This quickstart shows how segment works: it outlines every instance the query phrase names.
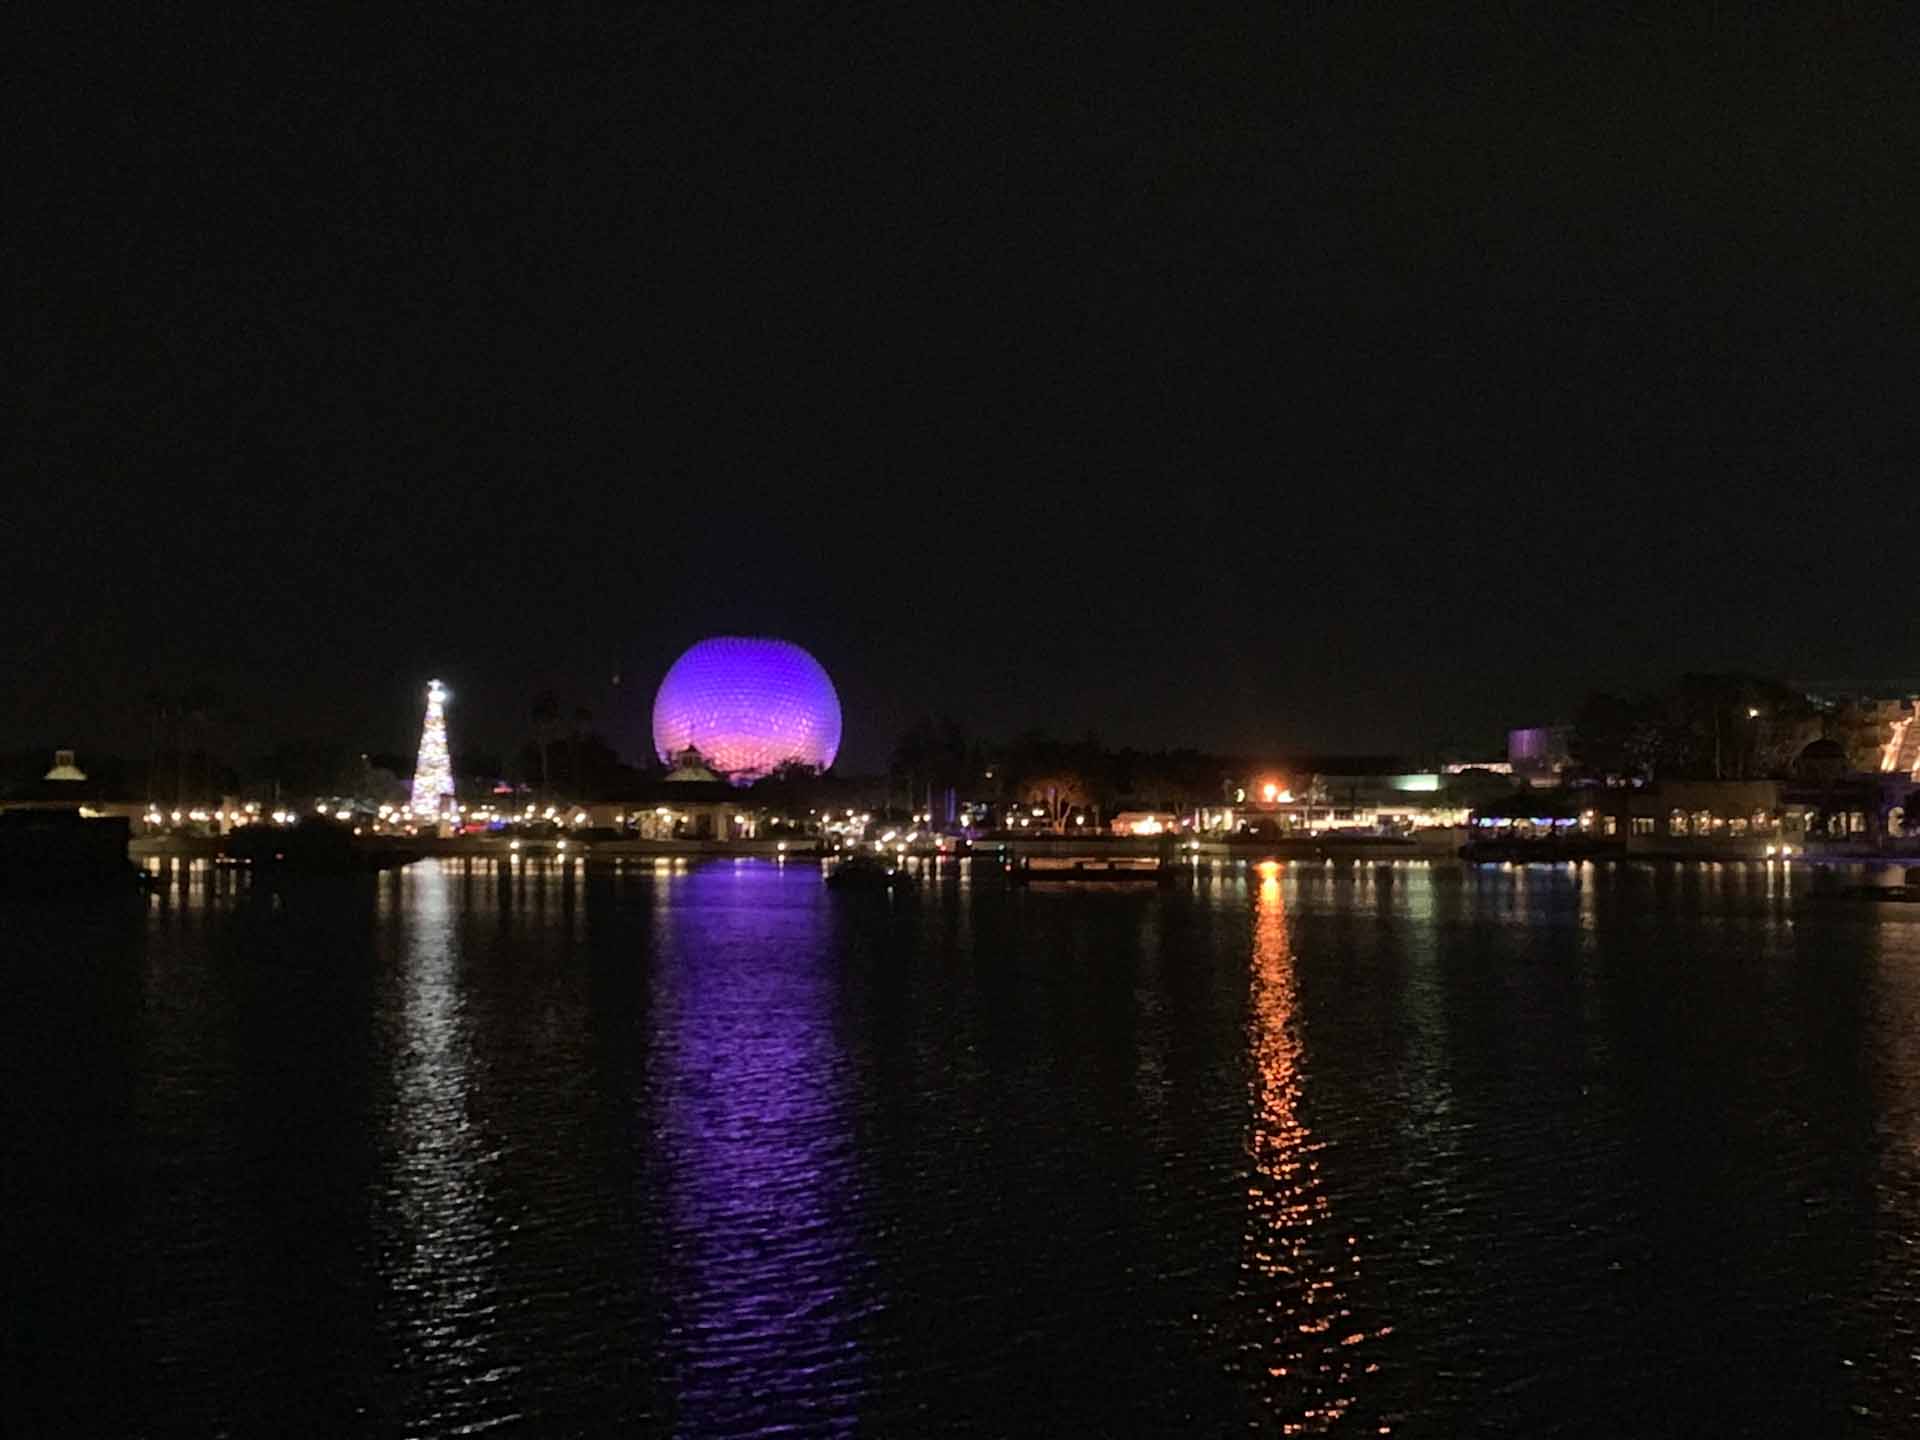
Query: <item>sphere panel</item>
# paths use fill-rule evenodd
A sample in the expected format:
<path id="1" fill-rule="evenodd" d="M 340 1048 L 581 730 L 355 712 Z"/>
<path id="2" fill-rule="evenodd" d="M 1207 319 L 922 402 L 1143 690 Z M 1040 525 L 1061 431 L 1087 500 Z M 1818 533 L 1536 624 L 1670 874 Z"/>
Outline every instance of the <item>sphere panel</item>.
<path id="1" fill-rule="evenodd" d="M 658 689 L 653 708 L 653 741 L 664 764 L 689 747 L 696 748 L 711 766 L 743 784 L 791 761 L 825 770 L 835 758 L 841 736 L 841 713 L 837 695 L 826 672 L 807 651 L 788 642 L 768 638 L 716 637 L 695 644 L 675 661 Z"/>

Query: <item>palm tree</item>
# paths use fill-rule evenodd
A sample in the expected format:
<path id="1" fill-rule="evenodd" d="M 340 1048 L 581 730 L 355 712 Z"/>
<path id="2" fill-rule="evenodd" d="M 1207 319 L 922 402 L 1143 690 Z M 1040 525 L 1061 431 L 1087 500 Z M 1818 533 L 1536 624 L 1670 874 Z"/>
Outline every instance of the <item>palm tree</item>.
<path id="1" fill-rule="evenodd" d="M 185 717 L 198 737 L 203 769 L 202 781 L 205 792 L 214 790 L 209 743 L 209 727 L 220 711 L 221 698 L 217 690 L 206 682 L 198 682 L 181 698 Z M 217 798 L 208 793 L 202 798 L 211 799 Z"/>
<path id="2" fill-rule="evenodd" d="M 150 807 L 155 803 L 156 774 L 164 746 L 163 742 L 176 708 L 174 694 L 164 687 L 155 685 L 144 696 L 150 713 L 150 753 L 147 778 L 147 801 Z"/>
<path id="3" fill-rule="evenodd" d="M 534 697 L 531 708 L 531 716 L 534 738 L 540 750 L 543 801 L 550 801 L 550 781 L 549 748 L 557 732 L 560 712 L 558 696 L 552 690 L 543 690 Z"/>
<path id="4" fill-rule="evenodd" d="M 576 802 L 587 798 L 581 771 L 582 740 L 591 722 L 591 711 L 583 705 L 574 709 L 571 742 L 571 755 L 570 778 Z"/>

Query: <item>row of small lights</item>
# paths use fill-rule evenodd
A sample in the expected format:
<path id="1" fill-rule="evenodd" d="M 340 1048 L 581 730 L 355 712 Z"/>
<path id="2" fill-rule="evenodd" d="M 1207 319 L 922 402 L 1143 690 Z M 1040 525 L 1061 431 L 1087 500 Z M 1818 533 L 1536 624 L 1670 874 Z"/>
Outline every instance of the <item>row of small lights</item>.
<path id="1" fill-rule="evenodd" d="M 261 821 L 259 803 L 251 802 L 242 809 L 149 811 L 144 818 L 149 825 L 216 822 L 236 828 Z M 476 807 L 450 806 L 449 814 L 479 821 L 508 823 L 547 820 L 559 823 L 560 811 L 551 805 L 536 814 L 536 806 L 529 805 L 517 815 L 488 806 Z M 377 812 L 375 829 L 391 824 L 425 823 L 435 818 L 432 814 L 418 815 L 402 806 L 382 805 Z M 825 821 L 823 828 L 830 834 L 843 835 L 864 830 L 871 816 L 848 811 L 846 821 Z M 1006 818 L 1010 826 L 1029 829 L 1034 819 L 1044 818 L 1045 810 L 1035 807 L 1028 817 L 1010 811 Z M 313 813 L 343 822 L 353 819 L 353 811 L 316 803 Z M 1159 835 L 1169 827 L 1153 818 L 1134 823 L 1133 830 L 1136 835 Z M 291 825 L 299 819 L 298 811 L 274 810 L 268 818 L 277 825 Z M 574 827 L 586 826 L 590 817 L 585 810 L 576 810 L 569 819 Z M 889 829 L 875 845 L 896 841 L 897 831 Z M 674 811 L 660 806 L 654 813 L 661 819 L 674 818 Z M 613 816 L 615 825 L 623 825 L 630 817 L 624 811 Z M 734 823 L 745 826 L 751 822 L 746 814 L 735 814 Z M 919 837 L 918 829 L 908 831 L 904 839 L 910 843 Z M 1088 820 L 1084 814 L 1074 816 L 1074 824 L 1084 827 Z M 915 821 L 930 820 L 930 815 L 915 814 Z M 787 822 L 775 817 L 769 821 L 776 826 Z"/>
<path id="2" fill-rule="evenodd" d="M 521 840 L 515 839 L 509 842 L 508 850 L 512 853 L 518 855 L 521 850 Z M 569 840 L 561 839 L 556 842 L 556 851 L 563 854 L 568 850 Z M 776 844 L 776 852 L 783 857 L 787 850 L 787 842 L 781 841 Z M 673 863 L 677 865 L 684 865 L 684 859 L 676 859 Z M 657 866 L 664 861 L 656 861 Z M 583 853 L 586 847 L 582 846 Z"/>
<path id="3" fill-rule="evenodd" d="M 216 822 L 236 826 L 262 821 L 260 803 L 250 802 L 241 808 L 149 810 L 144 817 L 149 825 Z M 544 820 L 562 823 L 562 811 L 551 804 L 542 810 L 531 804 L 516 812 L 488 806 L 471 807 L 455 803 L 444 813 L 476 821 L 522 823 Z M 382 804 L 376 812 L 376 824 L 427 823 L 439 817 L 436 812 L 417 813 L 404 806 Z M 863 829 L 870 821 L 870 815 L 849 810 L 844 821 L 830 820 L 824 823 L 831 832 Z M 342 821 L 353 818 L 354 811 L 317 801 L 312 813 Z M 291 825 L 300 819 L 300 811 L 276 808 L 268 817 L 274 824 Z M 586 810 L 576 809 L 567 820 L 574 826 L 585 826 L 591 818 Z M 616 813 L 612 820 L 618 825 L 640 815 L 636 810 L 631 817 L 625 812 Z M 664 806 L 653 811 L 661 819 L 675 818 L 675 812 Z M 741 825 L 752 823 L 748 814 L 735 813 L 734 822 Z M 769 820 L 775 825 L 792 823 L 779 816 Z"/>
<path id="4" fill-rule="evenodd" d="M 147 825 L 217 822 L 235 827 L 261 822 L 259 802 L 250 802 L 242 808 L 209 810 L 204 808 L 174 809 L 168 812 L 155 808 L 149 809 L 144 818 Z M 291 812 L 276 810 L 269 817 L 274 823 L 289 824 L 297 817 Z"/>
<path id="5" fill-rule="evenodd" d="M 149 811 L 145 817 L 148 824 L 210 822 L 239 826 L 259 821 L 261 806 L 251 801 L 243 809 Z M 541 809 L 530 803 L 517 813 L 489 806 L 474 807 L 454 803 L 445 813 L 478 821 L 510 823 L 544 820 L 560 823 L 561 809 L 551 805 Z M 423 815 L 404 807 L 384 804 L 376 811 L 376 825 L 422 823 L 436 818 L 430 813 Z M 822 818 L 824 832 L 839 835 L 864 831 L 872 816 L 848 809 L 842 819 Z M 1031 828 L 1033 821 L 1046 818 L 1045 808 L 1034 806 L 1027 815 L 1011 809 L 1004 818 L 1010 827 Z M 314 805 L 314 813 L 345 822 L 354 816 L 349 808 L 334 808 L 323 802 Z M 1161 834 L 1167 827 L 1155 818 L 1135 823 L 1135 834 Z M 274 810 L 270 817 L 274 824 L 289 825 L 299 818 L 298 811 Z M 590 818 L 586 810 L 575 810 L 569 820 L 574 827 L 585 826 Z M 915 823 L 931 823 L 931 812 L 917 812 L 911 817 Z M 659 806 L 654 813 L 663 820 L 675 817 L 672 809 Z M 630 817 L 623 811 L 613 816 L 615 825 L 624 824 Z M 1088 817 L 1083 813 L 1074 815 L 1075 826 L 1085 827 Z M 751 822 L 746 814 L 735 814 L 734 822 L 743 826 Z M 889 829 L 881 841 L 892 842 L 898 832 Z M 918 829 L 907 832 L 908 842 L 918 838 Z M 769 821 L 775 825 L 789 823 L 777 816 Z M 1215 817 L 1208 811 L 1204 821 L 1211 824 Z"/>
<path id="6" fill-rule="evenodd" d="M 237 826 L 260 821 L 260 803 L 251 801 L 243 808 L 210 810 L 203 808 L 165 812 L 153 808 L 145 816 L 149 824 L 216 821 Z M 455 804 L 444 813 L 475 820 L 511 823 L 544 820 L 560 823 L 561 811 L 552 805 L 537 811 L 533 804 L 516 813 L 489 806 L 471 807 Z M 382 804 L 375 813 L 378 823 L 426 822 L 436 818 L 436 812 L 417 813 L 404 806 Z M 848 811 L 844 820 L 825 820 L 822 828 L 833 834 L 862 830 L 871 822 L 870 814 Z M 319 802 L 312 808 L 315 814 L 344 821 L 352 818 L 354 811 Z M 1028 828 L 1034 819 L 1044 818 L 1046 810 L 1034 806 L 1029 817 L 1010 811 L 1006 818 L 1009 824 Z M 297 810 L 274 810 L 269 817 L 276 824 L 289 825 L 300 819 Z M 573 826 L 585 826 L 590 818 L 586 810 L 575 810 L 569 819 Z M 675 813 L 667 807 L 658 807 L 654 813 L 661 818 L 673 818 Z M 931 813 L 915 813 L 914 822 L 930 823 Z M 625 811 L 613 815 L 614 824 L 624 824 L 629 817 Z M 749 816 L 737 813 L 733 818 L 736 824 L 750 824 Z M 768 823 L 776 825 L 795 823 L 780 817 L 771 817 Z M 1076 826 L 1088 823 L 1084 813 L 1074 816 Z M 889 830 L 884 838 L 892 839 L 896 832 Z M 918 831 L 910 831 L 907 838 L 914 839 Z"/>

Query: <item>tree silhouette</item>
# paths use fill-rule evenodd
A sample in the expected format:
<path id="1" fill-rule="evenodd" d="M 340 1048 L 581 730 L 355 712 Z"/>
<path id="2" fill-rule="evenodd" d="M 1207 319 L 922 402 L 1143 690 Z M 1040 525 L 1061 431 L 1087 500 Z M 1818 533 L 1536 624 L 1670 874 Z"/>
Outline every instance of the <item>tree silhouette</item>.
<path id="1" fill-rule="evenodd" d="M 975 757 L 960 723 L 949 717 L 924 716 L 910 724 L 897 741 L 890 766 L 891 777 L 904 785 L 911 811 L 930 790 L 944 790 L 965 785 L 973 777 Z"/>
<path id="2" fill-rule="evenodd" d="M 588 733 L 592 717 L 589 709 L 584 706 L 578 706 L 573 710 L 569 778 L 573 797 L 576 801 L 588 798 L 586 791 L 581 761 L 582 742 Z"/>
<path id="3" fill-rule="evenodd" d="M 531 706 L 532 733 L 540 754 L 542 799 L 551 801 L 549 748 L 559 732 L 560 704 L 557 696 L 552 690 L 543 690 L 534 697 Z"/>
<path id="4" fill-rule="evenodd" d="M 147 771 L 146 800 L 149 805 L 154 804 L 156 779 L 162 755 L 165 751 L 177 711 L 174 694 L 165 687 L 156 685 L 148 690 L 145 697 L 150 719 L 150 747 Z M 177 787 L 174 799 L 178 801 Z"/>

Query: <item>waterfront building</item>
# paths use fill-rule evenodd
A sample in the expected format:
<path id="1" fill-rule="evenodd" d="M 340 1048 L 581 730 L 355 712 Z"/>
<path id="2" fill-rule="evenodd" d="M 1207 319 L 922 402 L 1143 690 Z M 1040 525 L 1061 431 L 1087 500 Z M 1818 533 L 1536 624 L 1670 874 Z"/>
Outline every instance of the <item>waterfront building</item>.
<path id="1" fill-rule="evenodd" d="M 1787 845 L 1796 854 L 1805 843 L 1806 817 L 1786 804 L 1780 781 L 1678 781 L 1631 787 L 1530 788 L 1474 809 L 1468 831 L 1474 839 L 1525 844 L 1531 842 L 1574 843 L 1600 854 L 1684 857 L 1693 854 L 1769 856 Z"/>
<path id="2" fill-rule="evenodd" d="M 1182 827 L 1182 817 L 1170 811 L 1126 810 L 1115 814 L 1109 824 L 1109 831 L 1116 836 L 1153 836 L 1178 832 Z"/>
<path id="3" fill-rule="evenodd" d="M 1284 835 L 1341 832 L 1398 833 L 1465 826 L 1473 806 L 1511 793 L 1516 782 L 1508 775 L 1473 768 L 1454 773 L 1410 769 L 1369 757 L 1347 762 L 1334 757 L 1319 757 L 1290 772 L 1276 768 L 1256 773 L 1235 787 L 1235 805 L 1201 812 L 1196 828 L 1231 832 L 1242 827 Z"/>
<path id="4" fill-rule="evenodd" d="M 1758 780 L 1664 779 L 1642 785 L 1527 790 L 1474 808 L 1469 827 L 1473 837 L 1520 841 L 1578 837 L 1631 856 L 1660 857 L 1766 858 L 1780 854 L 1843 857 L 1910 853 L 1920 848 L 1920 835 L 1909 831 L 1905 811 L 1917 788 L 1907 775 L 1847 771 L 1843 747 L 1826 738 L 1805 746 L 1790 777 Z"/>
<path id="5" fill-rule="evenodd" d="M 613 808 L 606 821 L 630 832 L 638 838 L 652 840 L 691 839 L 717 841 L 755 838 L 758 828 L 757 811 L 744 806 L 740 792 L 711 766 L 698 749 L 688 746 L 672 757 L 671 769 L 657 782 L 637 788 L 632 797 L 616 808 L 595 806 L 589 818 L 599 824 L 602 810 Z"/>
<path id="6" fill-rule="evenodd" d="M 1886 739 L 1882 747 L 1880 770 L 1883 774 L 1901 775 L 1920 781 L 1920 723 L 1916 723 L 1916 715 L 1920 708 L 1920 700 L 1909 700 L 1889 703 L 1886 718 Z"/>
<path id="7" fill-rule="evenodd" d="M 1571 744 L 1573 728 L 1569 723 L 1513 728 L 1508 733 L 1508 763 L 1513 774 L 1534 785 L 1554 785 L 1571 764 Z"/>
<path id="8" fill-rule="evenodd" d="M 148 807 L 132 800 L 121 787 L 90 776 L 77 762 L 75 751 L 68 748 L 55 751 L 49 768 L 40 779 L 12 786 L 0 798 L 0 811 L 74 811 L 86 818 L 120 817 L 126 819 L 135 834 L 147 826 Z"/>
<path id="9" fill-rule="evenodd" d="M 1484 801 L 1471 810 L 1467 827 L 1468 838 L 1479 841 L 1562 843 L 1574 840 L 1593 841 L 1625 848 L 1620 837 L 1624 829 L 1618 807 L 1624 808 L 1624 796 L 1611 792 L 1592 793 L 1566 789 L 1526 788 Z"/>
<path id="10" fill-rule="evenodd" d="M 1763 857 L 1785 846 L 1797 851 L 1805 844 L 1810 823 L 1804 809 L 1788 804 L 1786 782 L 1775 780 L 1664 780 L 1641 788 L 1612 792 L 1626 795 L 1625 848 L 1629 854 L 1683 854 L 1706 850 Z"/>

